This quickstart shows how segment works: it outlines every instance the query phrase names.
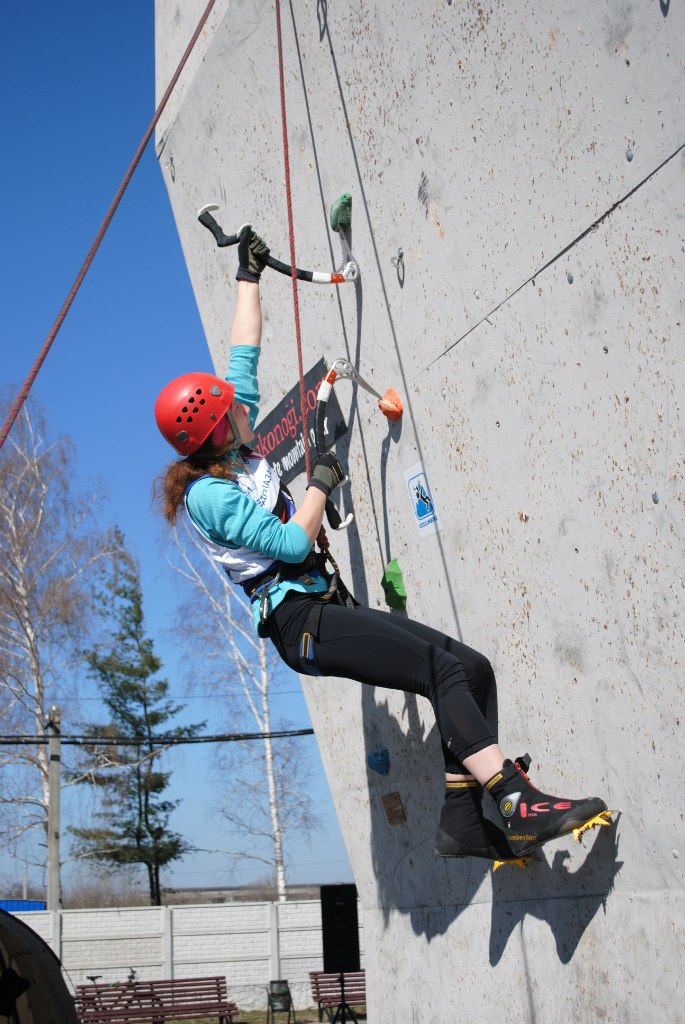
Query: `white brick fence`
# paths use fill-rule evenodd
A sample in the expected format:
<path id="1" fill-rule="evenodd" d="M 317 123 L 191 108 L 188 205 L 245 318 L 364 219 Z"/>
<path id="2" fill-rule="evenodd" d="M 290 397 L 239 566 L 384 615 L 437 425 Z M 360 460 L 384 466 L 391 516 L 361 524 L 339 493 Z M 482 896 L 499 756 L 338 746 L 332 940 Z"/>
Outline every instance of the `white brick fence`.
<path id="1" fill-rule="evenodd" d="M 44 939 L 62 961 L 66 981 L 70 988 L 87 981 L 87 975 L 100 975 L 105 982 L 125 980 L 131 967 L 142 980 L 207 975 L 226 975 L 230 996 L 243 1009 L 266 1008 L 266 990 L 271 979 L 288 979 L 296 1008 L 312 1006 L 308 971 L 323 969 L 322 937 L 320 904 L 318 900 L 279 903 L 266 902 L 56 911 L 36 911 L 15 914 Z M 364 947 L 360 912 L 360 947 Z"/>

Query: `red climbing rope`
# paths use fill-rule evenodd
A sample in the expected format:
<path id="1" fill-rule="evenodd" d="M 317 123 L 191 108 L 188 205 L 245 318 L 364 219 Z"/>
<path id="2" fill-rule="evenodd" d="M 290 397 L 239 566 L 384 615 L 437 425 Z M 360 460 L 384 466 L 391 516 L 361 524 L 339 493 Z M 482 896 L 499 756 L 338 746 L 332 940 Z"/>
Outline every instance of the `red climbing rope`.
<path id="1" fill-rule="evenodd" d="M 294 226 L 293 217 L 288 142 L 282 38 L 280 0 L 275 0 L 277 32 L 282 129 L 287 208 L 290 246 L 290 261 L 292 270 L 293 301 L 298 363 L 300 398 L 300 413 L 303 426 L 303 438 L 306 473 L 308 478 L 311 471 L 311 462 L 307 426 L 307 412 L 308 408 L 304 383 L 304 376 L 298 290 L 296 270 Z"/>
<path id="2" fill-rule="evenodd" d="M 0 449 L 1 449 L 29 393 L 31 387 L 52 345 L 81 285 L 140 160 L 159 119 L 216 1 L 210 0 L 197 26 L 189 43 L 128 168 L 69 293 L 9 413 L 0 433 Z"/>

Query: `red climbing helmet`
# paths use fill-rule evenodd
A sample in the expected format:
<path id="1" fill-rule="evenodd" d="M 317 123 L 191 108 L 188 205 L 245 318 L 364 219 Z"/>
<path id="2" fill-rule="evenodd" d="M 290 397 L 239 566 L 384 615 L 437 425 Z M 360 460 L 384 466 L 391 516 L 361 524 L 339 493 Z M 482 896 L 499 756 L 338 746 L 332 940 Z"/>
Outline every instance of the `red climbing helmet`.
<path id="1" fill-rule="evenodd" d="M 185 456 L 197 451 L 232 405 L 235 392 L 234 385 L 209 373 L 196 372 L 182 375 L 172 380 L 160 393 L 155 404 L 155 418 L 160 432 L 178 453 Z"/>

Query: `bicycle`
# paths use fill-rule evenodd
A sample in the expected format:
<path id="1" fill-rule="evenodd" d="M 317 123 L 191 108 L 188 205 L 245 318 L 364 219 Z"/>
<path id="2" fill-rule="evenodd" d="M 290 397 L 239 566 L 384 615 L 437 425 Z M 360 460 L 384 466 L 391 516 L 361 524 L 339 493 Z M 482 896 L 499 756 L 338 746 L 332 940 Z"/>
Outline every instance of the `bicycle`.
<path id="1" fill-rule="evenodd" d="M 129 968 L 129 972 L 126 983 L 122 982 L 115 982 L 110 985 L 106 986 L 108 989 L 120 987 L 124 984 L 129 984 L 135 981 L 137 977 L 137 971 L 133 968 Z M 101 975 L 87 975 L 88 980 L 94 985 L 96 985 L 98 980 L 103 977 Z"/>
<path id="2" fill-rule="evenodd" d="M 131 967 L 126 980 L 102 985 L 97 984 L 102 975 L 87 975 L 91 986 L 79 986 L 78 999 L 80 1006 L 80 1014 L 82 1021 L 87 1021 L 90 1016 L 95 1021 L 115 1011 L 127 1010 L 137 1006 L 141 1009 L 148 1009 L 163 1005 L 155 992 L 152 984 L 137 980 L 137 972 Z"/>

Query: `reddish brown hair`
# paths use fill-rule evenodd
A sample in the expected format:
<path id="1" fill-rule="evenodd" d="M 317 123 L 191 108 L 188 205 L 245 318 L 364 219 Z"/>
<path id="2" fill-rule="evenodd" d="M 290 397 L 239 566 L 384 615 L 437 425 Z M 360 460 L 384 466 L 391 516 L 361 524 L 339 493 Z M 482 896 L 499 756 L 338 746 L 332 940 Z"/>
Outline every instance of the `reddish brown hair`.
<path id="1" fill-rule="evenodd" d="M 234 468 L 222 458 L 227 447 L 216 448 L 207 440 L 196 452 L 189 456 L 171 463 L 164 474 L 156 481 L 155 496 L 161 508 L 162 513 L 169 524 L 175 525 L 179 510 L 183 506 L 187 487 L 196 480 L 207 475 L 225 479 L 233 479 L 235 475 Z"/>

